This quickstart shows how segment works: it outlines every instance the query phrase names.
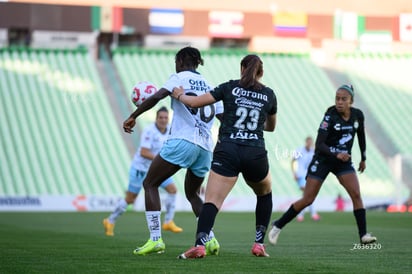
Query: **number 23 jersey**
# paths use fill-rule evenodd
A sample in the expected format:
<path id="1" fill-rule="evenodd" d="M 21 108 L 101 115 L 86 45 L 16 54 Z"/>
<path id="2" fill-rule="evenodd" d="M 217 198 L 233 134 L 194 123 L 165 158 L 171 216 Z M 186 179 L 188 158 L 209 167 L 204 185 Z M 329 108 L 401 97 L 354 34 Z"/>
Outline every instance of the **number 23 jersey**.
<path id="1" fill-rule="evenodd" d="M 265 147 L 263 132 L 267 115 L 272 115 L 277 113 L 277 102 L 275 94 L 271 88 L 265 86 L 259 91 L 245 89 L 239 86 L 239 80 L 232 80 L 216 87 L 210 94 L 218 101 L 223 100 L 224 112 L 222 122 L 219 131 L 219 141 L 228 141 L 240 144 L 254 146 Z"/>
<path id="2" fill-rule="evenodd" d="M 223 104 L 220 102 L 198 108 L 190 108 L 173 98 L 172 99 L 172 108 L 174 112 L 173 119 L 171 125 L 169 139 L 183 139 L 198 145 L 203 148 L 209 151 L 213 151 L 213 141 L 211 132 L 211 128 L 215 119 L 215 115 L 223 112 Z M 172 75 L 169 79 L 163 86 L 166 89 L 172 92 L 174 87 L 183 87 L 186 95 L 193 96 L 199 96 L 213 89 L 207 82 L 205 78 L 200 74 L 194 71 L 183 71 Z"/>

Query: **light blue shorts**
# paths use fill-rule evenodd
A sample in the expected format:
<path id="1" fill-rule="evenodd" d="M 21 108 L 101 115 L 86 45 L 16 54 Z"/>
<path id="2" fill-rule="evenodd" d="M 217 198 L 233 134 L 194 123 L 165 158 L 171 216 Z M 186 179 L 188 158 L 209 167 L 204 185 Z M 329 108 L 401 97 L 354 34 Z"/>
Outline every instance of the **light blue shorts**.
<path id="1" fill-rule="evenodd" d="M 298 185 L 300 188 L 304 188 L 306 184 L 306 180 L 305 177 L 299 177 L 297 180 Z"/>
<path id="2" fill-rule="evenodd" d="M 128 191 L 137 194 L 139 194 L 142 188 L 144 179 L 145 179 L 147 172 L 141 171 L 131 167 L 129 171 L 129 180 Z M 170 177 L 164 181 L 160 186 L 163 188 L 165 188 L 169 185 L 173 183 L 173 181 L 172 177 Z"/>
<path id="3" fill-rule="evenodd" d="M 163 159 L 173 164 L 180 166 L 180 167 L 190 169 L 196 176 L 201 177 L 205 177 L 207 172 L 210 170 L 212 157 L 212 152 L 208 151 L 201 147 L 188 141 L 181 139 L 171 139 L 166 141 L 161 150 L 160 155 Z"/>

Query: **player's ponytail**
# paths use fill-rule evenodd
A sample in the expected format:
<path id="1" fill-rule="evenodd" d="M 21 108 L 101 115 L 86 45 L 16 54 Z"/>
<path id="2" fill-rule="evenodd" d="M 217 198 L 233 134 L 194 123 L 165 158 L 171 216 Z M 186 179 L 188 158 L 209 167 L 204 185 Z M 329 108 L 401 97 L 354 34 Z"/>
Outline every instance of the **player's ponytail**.
<path id="1" fill-rule="evenodd" d="M 251 88 L 257 90 L 263 89 L 263 85 L 259 82 L 260 79 L 263 75 L 263 63 L 259 57 L 256 55 L 252 54 L 244 57 L 241 62 L 242 75 L 239 83 L 241 87 L 246 88 Z"/>

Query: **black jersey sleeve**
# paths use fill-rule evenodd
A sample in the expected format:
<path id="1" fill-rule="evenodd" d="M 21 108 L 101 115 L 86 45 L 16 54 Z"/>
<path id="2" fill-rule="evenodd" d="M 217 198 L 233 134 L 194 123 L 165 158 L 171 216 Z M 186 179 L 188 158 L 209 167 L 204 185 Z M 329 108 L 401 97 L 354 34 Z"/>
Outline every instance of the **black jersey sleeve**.
<path id="1" fill-rule="evenodd" d="M 270 89 L 273 95 L 273 104 L 268 113 L 270 115 L 276 114 L 277 112 L 277 99 L 275 94 L 273 90 Z"/>
<path id="2" fill-rule="evenodd" d="M 226 87 L 233 81 L 229 81 L 221 84 L 214 88 L 210 93 L 215 100 L 218 101 L 219 101 L 223 100 L 224 94 L 225 89 L 226 91 Z"/>
<path id="3" fill-rule="evenodd" d="M 315 150 L 320 153 L 326 155 L 335 157 L 337 155 L 331 151 L 329 147 L 326 143 L 327 137 L 328 137 L 331 126 L 332 122 L 333 123 L 331 114 L 330 113 L 330 107 L 326 112 L 320 125 L 318 131 L 318 133 L 315 144 Z"/>
<path id="4" fill-rule="evenodd" d="M 361 160 L 364 161 L 366 160 L 366 141 L 365 132 L 364 121 L 364 117 L 363 113 L 359 110 L 359 119 L 358 121 L 359 123 L 357 131 L 358 137 L 358 141 L 361 154 Z"/>

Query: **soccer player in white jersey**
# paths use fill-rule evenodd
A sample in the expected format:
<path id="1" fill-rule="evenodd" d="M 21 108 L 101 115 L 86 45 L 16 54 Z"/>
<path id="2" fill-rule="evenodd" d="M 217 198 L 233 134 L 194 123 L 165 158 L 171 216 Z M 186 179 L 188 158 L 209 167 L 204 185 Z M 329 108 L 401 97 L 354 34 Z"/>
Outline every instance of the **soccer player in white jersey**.
<path id="1" fill-rule="evenodd" d="M 163 144 L 167 139 L 169 131 L 169 113 L 167 107 L 162 107 L 157 111 L 155 123 L 151 124 L 143 129 L 140 140 L 140 145 L 135 154 L 129 170 L 129 185 L 126 193 L 126 197 L 118 202 L 114 210 L 109 217 L 103 220 L 103 224 L 106 236 L 114 236 L 114 229 L 116 220 L 126 211 L 127 206 L 134 203 L 143 186 L 143 181 L 146 175 L 150 165 L 155 156 L 159 153 Z M 166 210 L 165 219 L 162 228 L 177 233 L 184 231 L 173 222 L 173 220 L 175 213 L 175 205 L 177 188 L 170 176 L 160 185 L 168 193 L 166 198 L 165 205 Z"/>
<path id="2" fill-rule="evenodd" d="M 308 136 L 305 140 L 305 145 L 300 147 L 296 149 L 293 155 L 292 163 L 291 165 L 294 178 L 298 185 L 303 192 L 305 187 L 306 182 L 306 178 L 307 170 L 309 166 L 314 154 L 313 141 L 312 137 Z M 310 204 L 309 208 L 311 216 L 314 221 L 319 221 L 320 217 L 315 209 L 314 204 Z M 303 210 L 297 215 L 297 221 L 301 223 L 304 219 L 304 215 L 305 211 Z"/>
<path id="3" fill-rule="evenodd" d="M 160 152 L 153 160 L 143 184 L 145 192 L 145 201 L 147 225 L 150 232 L 150 238 L 144 245 L 135 249 L 133 254 L 140 255 L 146 255 L 152 253 L 164 253 L 165 245 L 162 239 L 160 225 L 160 212 L 161 208 L 158 188 L 162 182 L 182 168 L 186 168 L 185 189 L 186 198 L 191 204 L 194 213 L 198 218 L 203 202 L 199 195 L 201 185 L 211 165 L 213 141 L 211 134 L 211 128 L 213 124 L 215 115 L 223 112 L 223 104 L 214 104 L 198 108 L 188 108 L 176 99 L 172 98 L 172 108 L 174 113 L 170 131 L 170 135 Z M 171 75 L 169 79 L 159 91 L 144 101 L 130 116 L 123 124 L 124 132 L 131 133 L 137 117 L 171 94 L 174 87 L 182 86 L 188 95 L 198 96 L 210 91 L 212 88 L 204 77 L 196 71 L 199 65 L 203 65 L 203 60 L 198 49 L 191 47 L 185 47 L 178 51 L 175 58 L 175 65 L 176 73 Z M 211 234 L 207 250 L 210 254 L 217 253 L 219 244 Z"/>

